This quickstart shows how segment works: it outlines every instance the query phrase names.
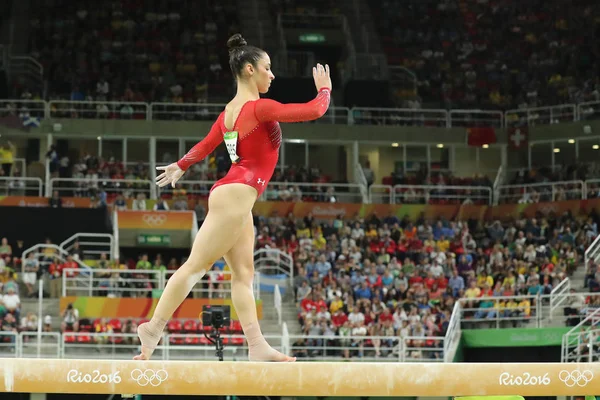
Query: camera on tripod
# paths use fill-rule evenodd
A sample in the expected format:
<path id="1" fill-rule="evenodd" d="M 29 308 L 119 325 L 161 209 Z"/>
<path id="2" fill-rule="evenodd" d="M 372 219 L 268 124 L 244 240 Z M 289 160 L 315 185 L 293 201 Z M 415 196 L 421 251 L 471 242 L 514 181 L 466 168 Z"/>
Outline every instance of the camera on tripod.
<path id="1" fill-rule="evenodd" d="M 226 305 L 218 306 L 204 305 L 202 315 L 202 322 L 203 326 L 208 327 L 212 327 L 217 330 L 223 327 L 228 327 L 230 324 L 230 307 Z"/>
<path id="2" fill-rule="evenodd" d="M 212 343 L 216 345 L 216 355 L 220 361 L 223 361 L 223 348 L 224 350 L 223 340 L 220 334 L 220 328 L 225 327 L 229 327 L 230 323 L 230 307 L 226 305 L 218 306 L 204 305 L 202 312 L 202 323 L 204 327 L 212 327 L 210 334 L 207 334 L 206 330 L 204 330 L 204 336 Z"/>

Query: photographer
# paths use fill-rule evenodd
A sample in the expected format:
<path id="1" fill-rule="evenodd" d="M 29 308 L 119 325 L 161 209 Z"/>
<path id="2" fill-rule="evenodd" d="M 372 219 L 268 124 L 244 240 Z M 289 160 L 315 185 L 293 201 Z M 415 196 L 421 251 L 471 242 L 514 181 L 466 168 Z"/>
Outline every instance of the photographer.
<path id="1" fill-rule="evenodd" d="M 78 310 L 74 308 L 72 303 L 67 306 L 62 316 L 61 330 L 64 332 L 69 331 L 77 332 L 79 327 L 79 315 Z"/>

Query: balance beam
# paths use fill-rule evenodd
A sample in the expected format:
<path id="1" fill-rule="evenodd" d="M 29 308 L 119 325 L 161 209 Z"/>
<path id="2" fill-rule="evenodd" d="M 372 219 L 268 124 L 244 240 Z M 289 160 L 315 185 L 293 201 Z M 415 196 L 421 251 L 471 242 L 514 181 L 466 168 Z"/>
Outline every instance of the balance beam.
<path id="1" fill-rule="evenodd" d="M 0 359 L 0 389 L 4 392 L 53 393 L 212 395 L 333 396 L 465 396 L 498 395 L 545 396 L 579 396 L 600 394 L 600 363 L 532 363 L 528 364 L 470 363 L 407 363 L 323 362 L 268 363 L 246 362 L 155 361 L 36 359 Z"/>

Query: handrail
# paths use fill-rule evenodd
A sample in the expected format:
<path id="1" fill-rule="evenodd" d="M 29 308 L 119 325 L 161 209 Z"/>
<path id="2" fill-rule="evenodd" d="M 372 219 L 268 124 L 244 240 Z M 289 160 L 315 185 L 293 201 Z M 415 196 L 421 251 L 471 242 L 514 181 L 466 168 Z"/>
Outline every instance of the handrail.
<path id="1" fill-rule="evenodd" d="M 274 290 L 274 307 L 276 311 L 278 319 L 278 323 L 281 327 L 282 323 L 282 301 L 281 292 L 278 284 L 276 284 Z"/>
<path id="2" fill-rule="evenodd" d="M 38 197 L 43 197 L 43 183 L 41 178 L 35 177 L 8 177 L 4 176 L 0 178 L 0 182 L 5 182 L 3 181 L 10 182 L 37 182 Z M 12 188 L 7 189 L 18 191 L 16 190 L 24 190 L 22 191 L 33 190 L 25 184 L 25 187 L 19 188 L 18 187 Z"/>
<path id="3" fill-rule="evenodd" d="M 276 348 L 287 354 L 296 349 L 304 349 L 324 353 L 313 357 L 335 361 L 343 361 L 341 354 L 337 356 L 327 354 L 329 350 L 337 351 L 344 350 L 352 351 L 363 350 L 373 352 L 375 348 L 366 343 L 379 343 L 382 349 L 392 353 L 391 357 L 382 358 L 375 356 L 362 357 L 356 360 L 387 362 L 417 361 L 426 362 L 441 362 L 444 358 L 421 358 L 409 357 L 406 353 L 413 349 L 419 349 L 423 352 L 430 352 L 443 353 L 445 346 L 445 338 L 437 336 L 413 336 L 402 338 L 395 336 L 309 336 L 285 334 L 281 335 L 265 335 L 266 339 Z M 118 357 L 124 355 L 117 350 L 135 350 L 139 349 L 138 335 L 134 333 L 100 332 L 54 332 L 41 334 L 52 339 L 52 344 L 47 343 L 43 346 L 57 352 L 50 357 L 63 358 L 70 358 L 75 355 L 80 358 L 98 358 L 97 350 L 108 349 L 110 354 L 103 353 L 101 357 Z M 156 359 L 170 359 L 169 351 L 214 351 L 214 344 L 203 345 L 197 342 L 192 345 L 186 343 L 186 339 L 204 340 L 204 334 L 166 333 L 162 335 L 162 343 L 157 346 Z M 238 356 L 245 357 L 247 348 L 243 334 L 223 333 L 223 338 L 239 340 L 238 345 L 227 346 L 226 349 L 233 352 L 242 351 Z M 20 357 L 25 344 L 24 337 L 29 336 L 30 332 L 19 334 L 5 331 L 4 336 L 14 336 L 14 342 L 9 346 L 15 349 L 13 356 Z M 432 340 L 442 345 L 430 347 L 412 347 L 409 342 L 420 341 L 424 342 Z M 310 342 L 302 346 L 291 346 L 290 342 L 302 339 Z M 76 354 L 69 351 L 78 349 Z M 347 344 L 341 340 L 348 340 Z"/>
<path id="4" fill-rule="evenodd" d="M 453 199 L 464 200 L 468 199 L 481 200 L 481 199 L 486 200 L 488 205 L 492 205 L 493 201 L 493 196 L 492 189 L 487 186 L 470 186 L 448 185 L 395 185 L 392 192 L 393 198 L 393 204 L 397 203 L 396 199 L 396 195 L 404 189 L 416 189 L 426 191 L 422 194 L 417 193 L 413 196 L 417 199 L 421 198 L 426 202 L 432 199 Z M 460 193 L 452 194 L 444 193 L 438 195 L 434 193 L 437 191 L 449 191 L 447 190 L 456 191 Z M 462 193 L 460 192 L 471 191 L 471 194 Z"/>
<path id="5" fill-rule="evenodd" d="M 257 272 L 261 272 L 267 270 L 276 271 L 289 276 L 289 288 L 293 288 L 294 271 L 293 260 L 290 255 L 278 249 L 272 249 L 262 248 L 254 252 L 255 267 Z M 260 261 L 267 261 L 274 265 L 262 266 L 260 265 Z M 284 269 L 281 265 L 285 265 Z"/>
<path id="6" fill-rule="evenodd" d="M 449 359 L 451 352 L 450 353 L 451 348 L 454 344 L 458 345 L 462 333 L 461 330 L 461 321 L 462 309 L 461 302 L 457 301 L 454 306 L 450 319 L 445 337 L 444 346 L 444 362 L 453 362 L 453 360 Z"/>
<path id="7" fill-rule="evenodd" d="M 394 108 L 355 107 L 349 109 L 346 124 L 352 125 L 357 118 L 352 116 L 356 113 L 367 112 L 378 112 L 383 115 L 375 118 L 385 122 L 412 122 L 429 124 L 433 123 L 445 127 L 460 127 L 484 124 L 499 128 L 514 126 L 514 117 L 521 123 L 519 116 L 525 115 L 527 124 L 534 124 L 542 122 L 555 123 L 559 120 L 578 121 L 600 116 L 600 100 L 575 104 L 570 103 L 550 106 L 521 109 L 507 110 L 503 113 L 499 111 L 475 109 L 471 110 L 463 109 L 448 110 L 442 109 L 416 109 Z M 225 108 L 225 103 L 181 103 L 96 101 L 92 102 L 63 100 L 54 100 L 50 101 L 36 100 L 7 99 L 0 101 L 0 110 L 3 104 L 9 103 L 36 104 L 43 104 L 44 116 L 48 118 L 81 118 L 79 113 L 85 113 L 83 118 L 95 117 L 102 111 L 95 108 L 84 108 L 100 105 L 112 106 L 115 116 L 121 112 L 115 107 L 127 105 L 133 108 L 133 114 L 124 113 L 122 117 L 130 117 L 134 114 L 143 116 L 147 120 L 160 120 L 162 114 L 181 113 L 188 113 L 183 109 L 192 108 L 207 110 L 211 107 L 215 107 L 213 114 L 203 115 L 207 118 L 214 117 Z M 173 110 L 154 111 L 154 107 L 172 108 Z M 439 117 L 428 118 L 424 116 L 438 113 Z M 278 15 L 278 28 L 281 23 L 281 15 Z M 479 118 L 480 115 L 493 116 L 490 118 Z M 284 45 L 281 49 L 284 55 L 287 51 Z M 398 116 L 403 113 L 408 114 L 409 117 Z M 342 19 L 342 29 L 346 20 Z M 280 42 L 285 43 L 280 34 Z M 62 104 L 66 108 L 58 108 Z M 472 116 L 465 119 L 465 115 Z"/>
<path id="8" fill-rule="evenodd" d="M 72 247 L 75 241 L 78 241 L 80 245 L 101 246 L 105 246 L 107 243 L 99 242 L 80 242 L 78 238 L 108 238 L 109 240 L 108 247 L 109 245 L 109 251 L 107 255 L 110 259 L 114 259 L 117 257 L 115 251 L 116 248 L 115 243 L 115 239 L 112 234 L 102 233 L 77 233 L 68 238 L 61 242 L 59 246 L 68 252 Z M 67 245 L 71 245 L 68 248 Z M 82 251 L 85 253 L 85 250 Z"/>
<path id="9" fill-rule="evenodd" d="M 74 192 L 80 190 L 84 191 L 90 188 L 95 189 L 104 189 L 108 191 L 115 191 L 130 190 L 133 192 L 147 192 L 150 199 L 157 199 L 157 187 L 151 180 L 135 179 L 111 179 L 99 178 L 91 180 L 72 178 L 50 178 L 48 186 L 48 193 L 52 193 L 54 190 L 63 191 L 69 191 Z M 64 187 L 58 185 L 62 182 L 72 185 Z M 106 184 L 115 186 L 113 187 L 102 187 Z M 138 187 L 141 185 L 145 186 L 142 188 Z"/>
<path id="10" fill-rule="evenodd" d="M 26 260 L 29 254 L 32 253 L 37 254 L 39 258 L 43 253 L 36 250 L 43 249 L 52 249 L 57 250 L 57 253 L 52 256 L 57 257 L 62 261 L 66 261 L 66 257 L 69 255 L 67 251 L 57 245 L 53 244 L 37 244 L 25 250 L 22 255 L 22 259 Z M 74 260 L 84 272 L 86 272 L 92 269 L 80 260 Z M 25 272 L 24 267 L 25 263 L 22 263 L 22 272 Z"/>
<path id="11" fill-rule="evenodd" d="M 499 198 L 500 192 L 500 186 L 502 185 L 504 178 L 505 174 L 504 169 L 502 165 L 500 165 L 494 181 L 493 186 L 494 191 L 493 193 L 494 205 L 498 205 Z"/>
<path id="12" fill-rule="evenodd" d="M 552 320 L 553 313 L 555 309 L 559 307 L 567 300 L 568 294 L 571 288 L 571 283 L 569 278 L 566 278 L 560 282 L 556 287 L 554 287 L 550 294 L 550 310 L 549 319 Z M 567 296 L 562 296 L 563 294 L 567 294 Z"/>
<path id="13" fill-rule="evenodd" d="M 372 203 L 372 200 L 370 196 L 370 191 L 366 188 L 368 188 L 368 182 L 366 176 L 362 167 L 359 162 L 354 162 L 354 174 L 356 183 L 360 186 L 361 193 L 363 197 L 363 203 Z"/>

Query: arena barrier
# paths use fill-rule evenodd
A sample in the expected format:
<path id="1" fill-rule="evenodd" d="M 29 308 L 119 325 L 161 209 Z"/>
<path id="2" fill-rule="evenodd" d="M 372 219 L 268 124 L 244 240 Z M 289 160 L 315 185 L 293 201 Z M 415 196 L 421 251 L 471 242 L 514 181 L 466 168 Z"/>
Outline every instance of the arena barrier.
<path id="1" fill-rule="evenodd" d="M 0 359 L 0 389 L 5 392 L 48 393 L 147 394 L 194 395 L 239 395 L 308 396 L 486 396 L 512 395 L 531 396 L 582 396 L 600 393 L 600 363 L 480 363 L 448 363 L 444 364 L 422 363 L 357 363 L 323 362 L 269 363 L 245 362 L 151 361 L 146 362 L 126 361 L 47 359 Z"/>

